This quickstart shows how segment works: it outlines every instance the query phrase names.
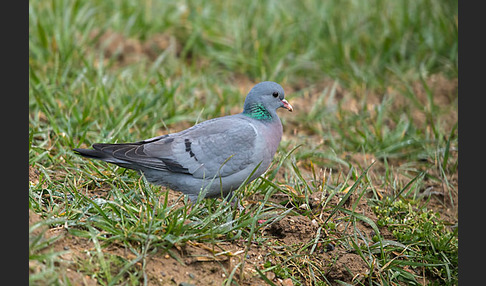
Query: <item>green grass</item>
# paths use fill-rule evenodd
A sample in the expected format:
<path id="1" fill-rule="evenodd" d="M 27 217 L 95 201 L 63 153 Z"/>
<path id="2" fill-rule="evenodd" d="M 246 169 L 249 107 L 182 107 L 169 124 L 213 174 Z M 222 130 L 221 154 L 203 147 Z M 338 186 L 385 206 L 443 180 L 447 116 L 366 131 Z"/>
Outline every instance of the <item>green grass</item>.
<path id="1" fill-rule="evenodd" d="M 255 245 L 270 248 L 262 268 L 257 268 L 255 275 L 264 283 L 273 284 L 264 274 L 272 271 L 280 279 L 290 278 L 295 285 L 344 283 L 364 285 L 408 283 L 457 284 L 457 229 L 437 214 L 438 208 L 432 205 L 438 195 L 442 204 L 457 206 L 458 139 L 457 118 L 457 86 L 449 83 L 456 81 L 458 68 L 457 1 L 222 1 L 67 1 L 29 1 L 29 164 L 39 171 L 39 182 L 29 184 L 29 208 L 43 218 L 37 225 L 65 228 L 69 234 L 89 240 L 93 245 L 89 257 L 69 266 L 105 285 L 148 283 L 146 266 L 156 249 L 173 256 L 175 248 L 193 241 L 213 245 L 223 242 L 245 241 L 245 253 Z M 240 190 L 237 195 L 245 204 L 245 212 L 240 212 L 219 200 L 203 200 L 193 207 L 169 204 L 165 189 L 148 184 L 134 172 L 76 156 L 71 149 L 97 142 L 120 142 L 135 141 L 179 130 L 208 119 L 239 112 L 246 93 L 252 84 L 263 80 L 274 80 L 284 85 L 287 98 L 296 108 L 292 114 L 281 113 L 285 135 L 272 165 L 266 175 Z M 73 284 L 61 269 L 62 253 L 51 250 L 53 242 L 36 233 L 30 240 L 31 284 Z M 281 217 L 300 215 L 316 220 L 319 228 L 312 240 L 295 245 L 281 245 L 265 230 Z M 359 255 L 367 268 L 366 275 L 347 282 L 335 282 L 328 270 L 338 263 L 337 255 L 325 261 L 318 245 L 327 245 Z M 244 259 L 226 273 L 226 285 L 241 285 L 245 277 L 240 270 L 253 265 Z M 107 43 L 100 43 L 103 33 L 120 37 L 138 52 L 115 50 Z M 131 260 L 106 251 L 111 246 L 121 247 L 134 256 Z M 160 34 L 170 40 L 166 49 L 159 48 L 154 40 Z M 359 212 L 360 202 L 368 202 L 375 214 Z M 376 234 L 371 240 L 359 229 L 363 223 Z M 311 208 L 313 196 L 323 194 L 320 204 Z M 384 237 L 385 228 L 392 234 Z"/>

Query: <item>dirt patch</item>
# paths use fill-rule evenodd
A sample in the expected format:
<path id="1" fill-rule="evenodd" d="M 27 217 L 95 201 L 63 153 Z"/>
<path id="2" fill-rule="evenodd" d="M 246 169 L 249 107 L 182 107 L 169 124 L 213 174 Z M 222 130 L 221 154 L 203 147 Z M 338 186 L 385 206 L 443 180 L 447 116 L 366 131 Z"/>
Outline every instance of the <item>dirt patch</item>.
<path id="1" fill-rule="evenodd" d="M 426 180 L 426 184 L 419 194 L 423 199 L 422 199 L 424 203 L 427 207 L 427 209 L 435 211 L 439 213 L 442 219 L 452 226 L 458 224 L 458 203 L 459 197 L 457 191 L 451 190 L 443 184 L 439 184 L 434 181 L 430 180 Z M 449 183 L 457 190 L 458 186 L 458 182 L 457 173 L 450 179 Z"/>
<path id="2" fill-rule="evenodd" d="M 328 280 L 333 281 L 341 281 L 349 283 L 362 280 L 368 273 L 368 268 L 365 262 L 358 254 L 353 253 L 349 253 L 345 251 L 337 251 L 333 256 L 338 259 L 334 260 L 332 256 L 325 260 L 331 261 L 335 260 L 327 270 Z M 336 283 L 333 285 L 340 285 L 342 284 Z"/>
<path id="3" fill-rule="evenodd" d="M 234 266 L 234 260 L 225 255 L 216 255 L 214 254 L 223 252 L 227 249 L 235 248 L 228 244 L 207 245 L 202 243 L 189 242 L 183 246 L 176 247 L 170 252 L 172 254 L 159 252 L 149 257 L 146 269 L 150 284 L 155 285 L 180 285 L 180 283 L 187 283 L 195 285 L 222 285 L 225 279 L 229 276 L 229 272 Z"/>
<path id="4" fill-rule="evenodd" d="M 38 170 L 34 167 L 30 165 L 29 166 L 29 182 L 35 185 L 37 185 L 39 182 L 39 176 L 40 174 Z"/>
<path id="5" fill-rule="evenodd" d="M 277 239 L 287 245 L 298 244 L 304 243 L 315 237 L 318 226 L 318 224 L 316 220 L 313 221 L 309 218 L 305 216 L 287 216 L 271 224 L 267 231 L 271 235 Z"/>
<path id="6" fill-rule="evenodd" d="M 29 234 L 29 239 L 30 241 L 43 233 L 48 230 L 48 226 L 35 226 L 37 223 L 42 221 L 42 219 L 40 215 L 29 209 L 29 227 L 31 227 Z"/>
<path id="7" fill-rule="evenodd" d="M 138 261 L 133 266 L 139 271 L 144 270 L 147 285 L 222 285 L 241 259 L 243 252 L 237 244 L 225 243 L 219 243 L 215 245 L 194 242 L 190 241 L 184 245 L 174 247 L 167 252 L 161 250 L 147 255 L 145 259 Z M 47 230 L 43 239 L 54 237 L 59 238 L 50 246 L 39 253 L 52 253 L 57 252 L 61 253 L 55 263 L 59 270 L 59 278 L 65 282 L 64 276 L 77 285 L 99 285 L 96 278 L 84 273 L 100 272 L 100 263 L 97 259 L 96 249 L 92 240 L 70 234 L 64 227 Z M 137 258 L 134 254 L 122 245 L 113 244 L 102 249 L 105 260 L 110 261 L 110 268 L 114 276 L 121 270 L 122 264 L 118 265 L 112 261 L 123 261 L 127 263 Z M 29 266 L 30 273 L 34 274 L 42 270 L 43 264 L 35 260 L 31 260 Z M 256 257 L 252 251 L 249 255 Z M 128 279 L 127 273 L 123 279 Z M 32 217 L 37 217 L 34 212 Z"/>
<path id="8" fill-rule="evenodd" d="M 181 51 L 181 45 L 173 35 L 162 33 L 152 35 L 149 39 L 142 41 L 138 39 L 127 37 L 117 32 L 110 30 L 103 31 L 99 30 L 95 30 L 90 33 L 90 37 L 94 42 L 94 49 L 102 50 L 105 57 L 104 65 L 110 58 L 115 57 L 118 66 L 123 66 L 135 63 L 145 58 L 146 58 L 152 61 L 157 59 L 164 51 L 168 51 L 177 57 Z"/>

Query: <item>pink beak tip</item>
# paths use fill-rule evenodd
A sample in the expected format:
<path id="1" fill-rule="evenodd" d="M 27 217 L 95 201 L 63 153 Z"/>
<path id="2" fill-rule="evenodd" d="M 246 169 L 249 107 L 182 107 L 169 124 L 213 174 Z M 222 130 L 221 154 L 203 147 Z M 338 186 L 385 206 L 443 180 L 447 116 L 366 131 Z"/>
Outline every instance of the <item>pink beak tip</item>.
<path id="1" fill-rule="evenodd" d="M 283 99 L 282 101 L 284 105 L 284 107 L 290 111 L 291 112 L 293 111 L 293 107 L 292 106 L 287 100 Z"/>

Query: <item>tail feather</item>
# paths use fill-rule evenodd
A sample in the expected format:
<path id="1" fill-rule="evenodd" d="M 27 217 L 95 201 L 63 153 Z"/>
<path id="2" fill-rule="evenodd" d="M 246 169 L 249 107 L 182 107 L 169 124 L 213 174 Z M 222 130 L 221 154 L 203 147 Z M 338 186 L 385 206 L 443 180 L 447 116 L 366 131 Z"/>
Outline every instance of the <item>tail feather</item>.
<path id="1" fill-rule="evenodd" d="M 157 158 L 149 156 L 144 152 L 144 144 L 147 142 L 141 141 L 142 142 L 113 144 L 103 143 L 97 143 L 92 145 L 93 149 L 86 149 L 76 148 L 72 150 L 77 154 L 88 158 L 101 160 L 106 162 L 115 164 L 125 168 L 139 170 L 152 169 L 164 171 L 173 170 L 181 166 L 174 163 L 173 164 L 169 158 Z M 170 163 L 170 167 L 166 166 Z"/>
<path id="2" fill-rule="evenodd" d="M 103 152 L 93 149 L 88 149 L 76 148 L 72 150 L 78 155 L 80 155 L 89 158 L 95 159 L 99 159 L 101 160 L 106 159 L 110 157 L 112 157 Z"/>
<path id="3" fill-rule="evenodd" d="M 130 168 L 131 163 L 127 161 L 116 158 L 112 155 L 109 153 L 105 152 L 95 149 L 88 149 L 76 148 L 72 150 L 77 154 L 87 158 L 96 159 L 104 161 L 109 163 L 113 163 L 121 166 L 126 168 Z"/>

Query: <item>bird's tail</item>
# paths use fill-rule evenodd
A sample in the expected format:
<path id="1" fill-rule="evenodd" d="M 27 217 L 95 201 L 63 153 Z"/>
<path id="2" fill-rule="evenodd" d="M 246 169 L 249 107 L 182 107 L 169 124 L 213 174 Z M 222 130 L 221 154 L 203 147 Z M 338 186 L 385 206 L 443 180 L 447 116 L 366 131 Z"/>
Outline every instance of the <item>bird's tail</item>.
<path id="1" fill-rule="evenodd" d="M 124 144 L 107 144 L 99 143 L 93 145 L 93 149 L 86 149 L 78 148 L 72 149 L 75 153 L 84 157 L 94 159 L 101 160 L 110 163 L 116 164 L 123 167 L 128 168 L 133 168 L 131 162 L 118 158 L 113 155 L 114 150 L 120 149 L 127 146 Z M 112 147 L 110 148 L 103 148 L 105 147 Z"/>
<path id="2" fill-rule="evenodd" d="M 98 150 L 92 149 L 88 149 L 76 148 L 72 150 L 78 155 L 82 155 L 81 156 L 93 159 L 105 160 L 108 159 L 113 158 L 112 156 L 104 152 Z"/>

